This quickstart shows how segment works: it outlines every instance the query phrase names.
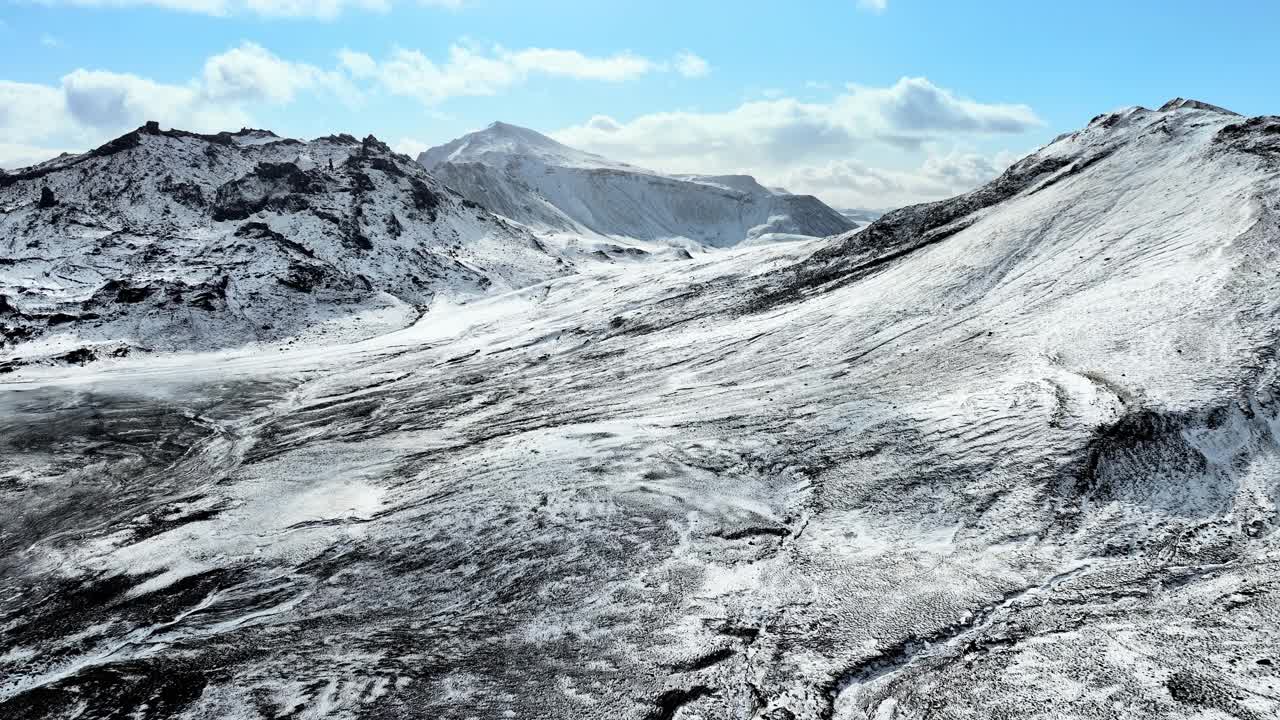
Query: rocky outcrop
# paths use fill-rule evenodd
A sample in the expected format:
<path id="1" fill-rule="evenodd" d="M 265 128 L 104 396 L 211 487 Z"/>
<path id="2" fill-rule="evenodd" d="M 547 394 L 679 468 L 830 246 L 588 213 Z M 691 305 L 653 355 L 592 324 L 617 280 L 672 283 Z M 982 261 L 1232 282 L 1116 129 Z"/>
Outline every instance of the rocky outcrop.
<path id="1" fill-rule="evenodd" d="M 6 314 L 6 344 L 11 348 L 35 337 L 76 333 L 87 339 L 113 343 L 122 339 L 144 348 L 220 347 L 290 336 L 359 312 L 376 312 L 394 320 L 363 331 L 376 333 L 412 319 L 439 295 L 461 298 L 535 282 L 567 272 L 568 265 L 539 245 L 534 238 L 447 191 L 410 158 L 397 154 L 375 137 L 332 136 L 301 144 L 255 128 L 209 135 L 170 130 L 151 122 L 90 152 L 61 158 L 3 176 L 0 203 L 17 209 L 0 216 L 0 294 L 22 298 L 25 315 Z M 31 278 L 58 278 L 35 286 Z"/>

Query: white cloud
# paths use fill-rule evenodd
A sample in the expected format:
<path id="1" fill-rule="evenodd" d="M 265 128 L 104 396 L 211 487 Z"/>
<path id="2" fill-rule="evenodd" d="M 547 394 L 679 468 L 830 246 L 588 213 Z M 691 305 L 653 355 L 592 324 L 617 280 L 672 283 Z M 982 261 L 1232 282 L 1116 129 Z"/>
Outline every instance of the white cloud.
<path id="1" fill-rule="evenodd" d="M 7 145 L 0 152 L 0 164 L 12 166 L 40 155 L 39 148 L 48 148 L 49 157 L 68 147 L 86 149 L 151 119 L 162 125 L 209 133 L 249 125 L 252 108 L 289 105 L 305 94 L 334 98 L 349 105 L 360 104 L 366 90 L 376 85 L 393 94 L 411 97 L 433 106 L 450 97 L 494 94 L 536 76 L 561 77 L 600 82 L 621 82 L 650 73 L 670 71 L 670 66 L 627 52 L 595 57 L 574 50 L 539 48 L 511 50 L 496 46 L 487 50 L 455 45 L 444 63 L 436 63 L 419 51 L 397 49 L 383 63 L 362 52 L 346 49 L 338 51 L 333 69 L 283 59 L 257 44 L 246 42 L 206 59 L 199 73 L 184 84 L 161 83 L 141 76 L 98 69 L 76 69 L 54 86 L 0 81 L 0 136 Z"/>
<path id="2" fill-rule="evenodd" d="M 63 46 L 63 44 L 60 39 L 51 34 L 46 32 L 41 34 L 39 37 L 39 43 L 43 46 L 49 48 L 59 48 Z"/>
<path id="3" fill-rule="evenodd" d="M 817 195 L 837 206 L 854 208 L 883 209 L 954 196 L 990 181 L 1019 158 L 1015 153 L 1000 152 L 990 156 L 951 148 L 949 152 L 930 155 L 917 165 L 897 168 L 872 166 L 853 159 L 839 159 L 820 164 L 786 169 L 778 177 L 778 181 L 794 192 Z"/>
<path id="4" fill-rule="evenodd" d="M 393 94 L 415 98 L 427 105 L 434 105 L 452 97 L 489 96 L 538 76 L 559 77 L 602 82 L 622 82 L 656 72 L 670 71 L 673 64 L 657 62 L 627 51 L 605 56 L 589 56 L 575 50 L 532 48 L 512 51 L 497 45 L 490 50 L 456 44 L 449 48 L 447 61 L 437 62 L 418 50 L 397 48 L 380 64 L 366 54 L 345 50 L 340 55 L 340 63 L 355 78 L 378 76 L 383 87 Z M 679 55 L 674 65 L 677 72 L 689 76 L 689 72 L 706 72 L 709 68 L 704 60 L 688 52 Z"/>
<path id="5" fill-rule="evenodd" d="M 499 57 L 522 74 L 542 74 L 580 79 L 616 82 L 632 79 L 653 71 L 657 67 L 650 60 L 626 52 L 605 57 L 588 57 L 577 51 L 533 48 L 515 52 L 499 51 Z"/>
<path id="6" fill-rule="evenodd" d="M 45 138 L 67 133 L 75 127 L 75 123 L 68 114 L 63 93 L 60 88 L 36 84 L 0 81 L 0 136 L 13 145 L 34 146 Z"/>
<path id="7" fill-rule="evenodd" d="M 968 131 L 988 133 L 1017 133 L 1043 124 L 1029 106 L 1009 104 L 985 104 L 958 97 L 948 90 L 937 87 L 924 78 L 903 78 L 890 88 L 868 88 L 854 85 L 847 88 L 851 94 L 844 96 L 855 104 L 874 108 L 893 128 L 906 133 L 925 131 Z"/>
<path id="8" fill-rule="evenodd" d="M 385 12 L 391 8 L 391 0 L 39 0 L 48 5 L 68 5 L 94 7 L 153 7 L 170 10 L 217 16 L 252 15 L 277 18 L 309 18 L 329 20 L 336 18 L 349 9 L 379 12 Z M 424 2 L 423 4 L 457 7 L 457 2 Z"/>
<path id="9" fill-rule="evenodd" d="M 250 107 L 290 104 L 303 92 L 319 93 L 346 102 L 357 102 L 360 94 L 345 74 L 280 59 L 256 44 L 246 43 L 207 59 L 200 75 L 184 84 L 160 83 L 137 75 L 100 70 L 77 69 L 65 75 L 57 86 L 0 81 L 0 134 L 6 144 L 0 147 L 0 166 L 28 165 L 32 158 L 51 157 L 68 148 L 87 149 L 151 119 L 163 125 L 206 133 L 238 128 L 250 122 Z"/>
<path id="10" fill-rule="evenodd" d="M 339 64 L 355 78 L 368 78 L 377 75 L 377 62 L 367 54 L 343 48 L 338 54 Z"/>
<path id="11" fill-rule="evenodd" d="M 10 169 L 30 166 L 53 158 L 64 152 L 78 152 L 73 150 L 9 143 L 0 143 L 0 168 Z"/>
<path id="12" fill-rule="evenodd" d="M 83 129 L 114 131 L 139 125 L 145 120 L 153 119 L 168 124 L 179 122 L 192 129 L 206 130 L 222 126 L 240 116 L 231 108 L 210 104 L 204 101 L 197 87 L 162 84 L 133 75 L 94 70 L 78 69 L 63 77 L 61 85 L 63 107 L 73 123 Z"/>
<path id="13" fill-rule="evenodd" d="M 357 102 L 359 94 L 354 85 L 341 73 L 322 70 L 315 66 L 283 60 L 254 43 L 243 43 L 242 45 L 210 58 L 205 63 L 202 80 L 203 93 L 211 100 L 241 102 L 267 102 L 275 104 L 286 104 L 292 102 L 299 91 L 325 89 L 349 103 Z"/>
<path id="14" fill-rule="evenodd" d="M 1041 127 L 1042 121 L 1025 105 L 983 103 L 963 98 L 922 78 L 904 78 L 888 88 L 853 86 L 824 102 L 806 102 L 787 97 L 746 102 L 731 110 L 715 113 L 683 111 L 653 113 L 622 122 L 602 114 L 553 134 L 561 142 L 623 161 L 671 172 L 754 173 L 767 184 L 788 186 L 797 191 L 818 194 L 840 204 L 881 206 L 944 197 L 993 176 L 1000 160 L 957 150 L 971 144 L 968 139 L 1014 136 Z M 898 158 L 893 171 L 878 171 L 846 160 L 869 154 Z"/>
<path id="15" fill-rule="evenodd" d="M 887 8 L 887 0 L 857 0 L 858 7 L 862 9 L 877 13 L 884 12 Z"/>
<path id="16" fill-rule="evenodd" d="M 703 77 L 709 74 L 711 70 L 709 63 L 704 59 L 693 53 L 688 51 L 683 51 L 676 56 L 674 63 L 677 72 L 681 75 L 688 78 L 694 78 Z"/>
<path id="17" fill-rule="evenodd" d="M 358 10 L 374 12 L 386 12 L 391 8 L 393 0 L 37 0 L 47 5 L 67 5 L 97 7 L 154 7 L 169 10 L 217 16 L 250 15 L 277 18 L 308 18 L 331 20 L 338 17 L 348 10 Z M 464 0 L 417 0 L 418 5 L 458 11 L 465 6 Z"/>
<path id="18" fill-rule="evenodd" d="M 433 144 L 413 138 L 403 137 L 396 142 L 391 144 L 392 149 L 396 152 L 415 158 L 421 153 L 433 146 Z"/>

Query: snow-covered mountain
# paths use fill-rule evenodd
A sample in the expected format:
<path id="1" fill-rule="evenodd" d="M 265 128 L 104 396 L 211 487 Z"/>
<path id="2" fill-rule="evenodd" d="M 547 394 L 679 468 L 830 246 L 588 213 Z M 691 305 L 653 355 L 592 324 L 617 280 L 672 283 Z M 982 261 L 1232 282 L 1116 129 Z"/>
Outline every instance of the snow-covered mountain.
<path id="1" fill-rule="evenodd" d="M 1280 117 L 1243 118 L 1199 102 L 1109 112 L 1025 158 L 989 185 L 953 199 L 893 211 L 858 233 L 573 274 L 456 307 L 433 306 L 413 327 L 357 343 L 256 353 L 130 356 L 81 368 L 22 367 L 0 380 L 0 718 L 462 718 L 815 720 L 961 718 L 1094 719 L 1272 718 L 1280 716 L 1280 353 Z"/>
<path id="2" fill-rule="evenodd" d="M 566 265 L 528 234 L 447 190 L 408 157 L 395 154 L 375 138 L 327 137 L 304 143 L 256 130 L 205 136 L 147 125 L 86 154 L 63 156 L 40 165 L 0 175 L 0 351 L 19 342 L 47 342 L 51 352 L 83 354 L 81 345 L 112 344 L 101 351 L 220 347 L 293 336 L 308 331 L 367 334 L 408 324 L 434 298 L 471 296 L 528 285 L 566 272 Z"/>
<path id="3" fill-rule="evenodd" d="M 763 187 L 751 176 L 667 176 L 571 148 L 531 130 L 499 122 L 418 155 L 421 163 L 435 176 L 478 204 L 536 230 L 647 241 L 692 241 L 709 247 L 727 247 L 749 242 L 829 236 L 852 229 L 853 223 L 812 196 L 793 195 Z"/>

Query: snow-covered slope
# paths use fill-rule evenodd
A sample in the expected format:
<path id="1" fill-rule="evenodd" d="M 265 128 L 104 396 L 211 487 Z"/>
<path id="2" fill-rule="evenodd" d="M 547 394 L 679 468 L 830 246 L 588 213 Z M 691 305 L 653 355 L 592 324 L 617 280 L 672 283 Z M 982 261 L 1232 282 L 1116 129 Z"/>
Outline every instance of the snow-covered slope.
<path id="1" fill-rule="evenodd" d="M 1175 102 L 1163 109 L 1111 112 L 1018 163 L 991 185 L 952 200 L 894 211 L 856 235 L 695 256 L 690 262 L 580 273 L 456 308 L 434 307 L 412 328 L 356 344 L 235 356 L 133 357 L 84 369 L 18 368 L 0 397 L 0 718 L 560 718 L 806 720 L 965 718 L 1094 719 L 1272 718 L 1280 716 L 1280 515 L 1280 118 L 1243 119 L 1197 103 Z"/>
<path id="2" fill-rule="evenodd" d="M 286 337 L 356 319 L 367 332 L 405 325 L 438 295 L 471 296 L 528 285 L 566 272 L 564 264 L 546 252 L 532 236 L 446 190 L 409 158 L 395 154 L 374 138 L 326 137 L 305 144 L 263 131 L 199 135 L 147 125 L 84 155 L 68 156 L 0 176 L 0 357 L 18 343 L 45 343 L 52 352 L 79 352 L 82 344 L 109 343 L 105 351 L 218 347 Z"/>
<path id="3" fill-rule="evenodd" d="M 849 230 L 854 224 L 812 196 L 798 196 L 767 189 L 748 176 L 667 176 L 573 149 L 536 132 L 504 123 L 495 123 L 486 128 L 420 154 L 419 161 L 438 178 L 482 206 L 537 230 L 648 241 L 690 240 L 711 247 L 729 247 L 746 241 L 834 235 Z"/>

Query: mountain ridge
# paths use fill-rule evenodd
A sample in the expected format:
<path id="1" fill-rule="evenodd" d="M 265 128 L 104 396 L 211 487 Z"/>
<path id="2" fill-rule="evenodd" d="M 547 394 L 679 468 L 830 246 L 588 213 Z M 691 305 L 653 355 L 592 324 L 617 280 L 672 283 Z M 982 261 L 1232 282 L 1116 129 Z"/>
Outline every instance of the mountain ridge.
<path id="1" fill-rule="evenodd" d="M 813 196 L 784 194 L 765 188 L 748 175 L 666 175 L 574 149 L 535 131 L 500 122 L 419 154 L 418 159 L 430 172 L 470 199 L 535 230 L 611 238 L 629 238 L 644 241 L 688 240 L 710 247 L 730 247 L 744 242 L 801 237 L 822 237 L 849 230 L 855 225 Z"/>
<path id="2" fill-rule="evenodd" d="M 534 283 L 569 271 L 570 266 L 527 233 L 457 196 L 406 156 L 396 154 L 378 139 L 336 135 L 303 142 L 251 129 L 207 135 L 168 129 L 151 122 L 86 153 L 61 157 L 0 176 L 0 286 L 5 347 L 65 337 L 65 343 L 124 342 L 122 347 L 220 347 L 289 337 L 353 313 L 365 313 L 371 329 L 407 324 L 438 296 L 463 298 Z M 343 333 L 363 332 L 348 323 Z"/>
<path id="3" fill-rule="evenodd" d="M 268 353 L 133 356 L 85 368 L 21 368 L 0 383 L 0 608 L 9 649 L 0 655 L 0 717 L 47 720 L 128 713 L 141 717 L 548 718 L 831 720 L 945 717 L 1063 720 L 1280 717 L 1275 639 L 1280 615 L 1280 116 L 1244 118 L 1187 103 L 1106 113 L 1021 159 L 988 184 L 950 199 L 897 209 L 854 234 L 562 276 L 460 305 L 435 305 L 405 330 L 323 348 L 267 345 Z M 265 175 L 237 174 L 221 205 L 238 213 Z M 380 149 L 353 164 L 389 197 L 391 179 L 367 169 Z M 359 187 L 348 171 L 317 181 Z M 29 186 L 22 212 L 43 199 Z"/>

